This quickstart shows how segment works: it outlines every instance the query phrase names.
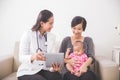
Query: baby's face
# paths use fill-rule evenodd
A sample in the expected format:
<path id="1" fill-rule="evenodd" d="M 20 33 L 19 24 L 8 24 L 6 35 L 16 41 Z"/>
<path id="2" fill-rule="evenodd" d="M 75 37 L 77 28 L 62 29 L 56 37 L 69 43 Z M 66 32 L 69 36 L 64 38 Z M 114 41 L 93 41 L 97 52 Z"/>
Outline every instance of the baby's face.
<path id="1" fill-rule="evenodd" d="M 82 48 L 81 47 L 77 45 L 75 46 L 74 47 L 74 51 L 78 51 Z"/>
<path id="2" fill-rule="evenodd" d="M 78 54 L 81 54 L 80 51 L 83 50 L 83 43 L 79 42 L 76 42 L 73 46 L 74 52 Z"/>

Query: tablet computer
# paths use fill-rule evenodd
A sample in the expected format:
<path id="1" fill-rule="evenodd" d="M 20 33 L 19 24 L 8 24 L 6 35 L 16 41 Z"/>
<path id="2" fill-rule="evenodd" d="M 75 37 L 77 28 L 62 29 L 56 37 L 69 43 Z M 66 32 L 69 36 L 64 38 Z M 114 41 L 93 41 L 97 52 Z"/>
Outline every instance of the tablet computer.
<path id="1" fill-rule="evenodd" d="M 47 67 L 51 67 L 52 64 L 55 63 L 61 64 L 62 67 L 64 63 L 64 53 L 47 53 L 45 54 L 46 58 L 46 65 Z"/>

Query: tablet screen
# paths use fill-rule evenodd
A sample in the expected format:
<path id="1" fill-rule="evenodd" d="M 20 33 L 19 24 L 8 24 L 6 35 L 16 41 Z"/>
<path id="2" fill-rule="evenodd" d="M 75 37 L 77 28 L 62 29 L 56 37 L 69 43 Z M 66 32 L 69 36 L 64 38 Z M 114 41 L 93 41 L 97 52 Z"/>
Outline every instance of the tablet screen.
<path id="1" fill-rule="evenodd" d="M 52 64 L 55 63 L 61 64 L 63 67 L 64 61 L 64 53 L 47 53 L 45 54 L 46 58 L 46 65 L 47 67 L 51 67 Z"/>

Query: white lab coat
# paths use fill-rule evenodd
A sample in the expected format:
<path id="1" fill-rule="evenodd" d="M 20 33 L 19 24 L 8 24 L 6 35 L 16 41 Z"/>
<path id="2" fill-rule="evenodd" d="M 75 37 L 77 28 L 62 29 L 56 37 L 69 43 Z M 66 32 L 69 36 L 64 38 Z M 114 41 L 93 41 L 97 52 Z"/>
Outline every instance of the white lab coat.
<path id="1" fill-rule="evenodd" d="M 41 69 L 45 69 L 45 65 L 45 61 L 41 61 L 41 63 L 39 60 L 39 63 L 44 64 L 43 66 L 41 65 L 37 65 L 36 62 L 31 63 L 31 58 L 32 54 L 35 54 L 36 52 L 37 47 L 38 49 L 37 45 L 36 32 L 31 30 L 30 30 L 26 32 L 25 32 L 22 37 L 20 42 L 19 55 L 19 60 L 21 63 L 21 64 L 18 69 L 17 73 L 17 77 L 19 77 L 25 75 L 31 75 L 35 74 L 41 70 Z M 55 53 L 55 37 L 56 39 L 55 35 L 49 32 L 47 34 L 47 52 L 50 53 Z"/>

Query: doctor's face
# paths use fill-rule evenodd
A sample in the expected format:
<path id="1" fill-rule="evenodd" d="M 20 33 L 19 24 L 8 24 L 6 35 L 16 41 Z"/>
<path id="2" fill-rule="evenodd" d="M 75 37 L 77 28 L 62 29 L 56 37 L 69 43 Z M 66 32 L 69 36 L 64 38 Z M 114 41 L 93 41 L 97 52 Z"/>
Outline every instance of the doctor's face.
<path id="1" fill-rule="evenodd" d="M 46 32 L 50 32 L 53 27 L 54 19 L 54 17 L 50 17 L 46 23 L 43 22 L 42 26 L 43 28 Z"/>

